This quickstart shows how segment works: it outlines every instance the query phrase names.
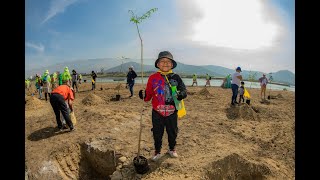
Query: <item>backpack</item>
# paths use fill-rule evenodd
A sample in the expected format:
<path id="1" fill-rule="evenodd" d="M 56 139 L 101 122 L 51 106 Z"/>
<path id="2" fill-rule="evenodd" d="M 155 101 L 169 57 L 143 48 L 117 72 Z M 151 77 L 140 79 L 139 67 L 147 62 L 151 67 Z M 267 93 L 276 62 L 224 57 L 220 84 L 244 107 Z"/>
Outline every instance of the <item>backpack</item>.
<path id="1" fill-rule="evenodd" d="M 43 82 L 46 82 L 47 80 L 47 76 L 44 76 L 43 78 Z"/>

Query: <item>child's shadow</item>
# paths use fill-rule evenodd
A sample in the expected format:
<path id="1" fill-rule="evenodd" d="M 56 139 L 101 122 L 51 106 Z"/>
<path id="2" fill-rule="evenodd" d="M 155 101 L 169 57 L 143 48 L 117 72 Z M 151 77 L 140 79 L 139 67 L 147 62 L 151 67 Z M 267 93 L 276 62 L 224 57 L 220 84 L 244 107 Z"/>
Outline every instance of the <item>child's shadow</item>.
<path id="1" fill-rule="evenodd" d="M 33 141 L 38 141 L 44 139 L 49 138 L 56 135 L 70 132 L 68 130 L 62 131 L 57 130 L 57 128 L 51 127 L 47 127 L 36 131 L 32 133 L 28 136 L 28 140 Z"/>

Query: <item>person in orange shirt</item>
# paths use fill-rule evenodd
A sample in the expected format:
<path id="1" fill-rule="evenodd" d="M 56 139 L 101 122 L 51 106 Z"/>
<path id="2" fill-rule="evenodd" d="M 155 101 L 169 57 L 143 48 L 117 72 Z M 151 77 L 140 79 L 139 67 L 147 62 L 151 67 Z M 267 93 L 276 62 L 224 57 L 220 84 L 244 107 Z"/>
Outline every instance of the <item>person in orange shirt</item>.
<path id="1" fill-rule="evenodd" d="M 70 87 L 70 85 L 64 84 L 57 87 L 51 92 L 50 103 L 53 109 L 55 114 L 58 127 L 61 132 L 63 128 L 63 126 L 60 117 L 60 112 L 61 112 L 63 117 L 66 121 L 66 122 L 70 129 L 70 131 L 74 131 L 74 127 L 69 114 L 67 105 L 65 102 L 66 100 L 72 113 L 73 109 L 72 103 L 74 99 L 74 93 Z"/>

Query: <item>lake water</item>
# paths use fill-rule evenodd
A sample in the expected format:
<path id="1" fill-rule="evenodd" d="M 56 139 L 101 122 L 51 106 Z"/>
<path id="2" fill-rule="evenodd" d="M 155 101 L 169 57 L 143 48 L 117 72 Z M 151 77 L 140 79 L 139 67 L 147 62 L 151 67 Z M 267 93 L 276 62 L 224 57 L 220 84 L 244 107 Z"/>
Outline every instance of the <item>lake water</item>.
<path id="1" fill-rule="evenodd" d="M 295 92 L 295 86 L 286 86 L 274 84 L 268 84 L 268 85 L 267 89 L 276 90 L 283 90 L 285 87 L 288 91 L 292 91 Z M 120 81 L 114 81 L 113 78 L 107 77 L 103 77 L 101 78 L 97 78 L 96 82 L 115 83 L 119 82 L 123 83 L 126 83 L 126 80 Z M 244 81 L 245 85 L 245 87 L 250 88 L 250 84 L 251 86 L 251 88 L 259 88 L 260 90 L 260 83 L 256 82 L 252 82 L 252 83 L 248 81 Z M 222 85 L 223 80 L 220 80 L 214 79 L 210 81 L 212 87 L 213 86 L 218 87 Z M 186 86 L 191 86 L 193 81 L 192 82 L 192 78 L 182 78 L 182 79 Z M 198 86 L 204 86 L 206 82 L 206 80 L 204 79 L 198 79 Z M 139 77 L 137 77 L 135 81 L 135 83 L 141 84 L 142 82 L 141 78 Z M 143 83 L 146 84 L 148 80 L 148 76 L 147 78 L 143 78 Z M 86 78 L 83 78 L 87 80 L 87 82 L 91 82 L 91 80 Z"/>

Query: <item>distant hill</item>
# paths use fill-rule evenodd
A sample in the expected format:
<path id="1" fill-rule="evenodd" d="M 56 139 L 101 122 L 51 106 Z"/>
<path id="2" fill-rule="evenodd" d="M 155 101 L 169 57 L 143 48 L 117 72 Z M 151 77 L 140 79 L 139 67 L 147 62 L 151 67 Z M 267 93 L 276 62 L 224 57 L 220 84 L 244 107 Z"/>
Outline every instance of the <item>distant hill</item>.
<path id="1" fill-rule="evenodd" d="M 204 75 L 207 73 L 212 76 L 215 77 L 224 77 L 235 72 L 235 70 L 219 66 L 211 65 L 197 66 L 193 65 L 189 65 L 177 62 L 177 67 L 173 71 L 181 75 L 193 75 L 191 74 L 195 73 L 198 75 Z M 273 81 L 275 82 L 279 82 L 287 84 L 295 85 L 295 75 L 291 72 L 287 70 L 283 70 L 276 72 L 272 73 Z M 141 67 L 140 63 L 134 62 L 128 62 L 123 64 L 122 65 L 122 72 L 126 73 L 128 70 L 128 66 L 133 66 L 135 71 L 137 72 L 141 72 Z M 248 79 L 250 74 L 256 74 L 255 79 L 256 80 L 257 80 L 266 72 L 253 71 L 249 71 L 243 70 L 242 75 L 244 79 Z M 144 68 L 144 72 L 154 72 L 158 70 L 154 65 L 144 65 L 143 68 Z M 108 73 L 113 72 L 120 72 L 121 66 L 121 65 L 114 67 L 104 71 Z M 266 73 L 268 78 L 269 78 L 269 73 Z"/>
<path id="2" fill-rule="evenodd" d="M 47 68 L 51 74 L 55 71 L 63 71 L 64 67 L 68 66 L 70 71 L 73 69 L 80 73 L 89 73 L 93 70 L 97 72 L 101 72 L 101 70 L 108 73 L 113 72 L 119 72 L 128 73 L 128 66 L 133 66 L 136 72 L 141 72 L 140 60 L 134 59 L 127 60 L 123 61 L 115 58 L 103 58 L 99 59 L 95 59 L 81 60 L 53 65 L 40 69 L 26 70 L 25 75 L 26 78 L 31 76 L 33 76 L 37 73 L 43 74 L 43 73 Z M 198 75 L 204 75 L 207 73 L 214 77 L 224 77 L 235 72 L 235 70 L 219 66 L 211 65 L 205 65 L 199 66 L 183 64 L 184 63 L 177 62 L 177 66 L 173 71 L 181 75 L 192 75 L 194 72 Z M 275 72 L 271 72 L 273 77 L 273 81 L 293 85 L 295 85 L 295 74 L 287 70 L 282 70 Z M 158 70 L 154 65 L 154 60 L 150 59 L 144 59 L 144 72 L 154 72 Z M 261 78 L 263 73 L 268 74 L 267 77 L 269 76 L 269 72 L 252 71 L 243 70 L 242 75 L 244 79 L 248 79 L 250 74 L 256 74 L 255 79 L 256 81 L 260 76 Z"/>
<path id="3" fill-rule="evenodd" d="M 67 67 L 69 68 L 70 72 L 74 69 L 79 73 L 89 73 L 93 70 L 97 72 L 101 71 L 101 68 L 107 69 L 111 67 L 115 67 L 116 66 L 121 65 L 121 61 L 114 58 L 102 58 L 100 59 L 94 59 L 80 60 L 62 63 L 57 64 L 45 67 L 46 68 L 40 68 L 29 70 L 25 70 L 25 73 L 26 77 L 34 76 L 36 73 L 40 73 L 42 75 L 45 70 L 49 70 L 50 73 L 54 73 L 52 72 L 57 71 L 63 72 L 64 68 Z"/>

